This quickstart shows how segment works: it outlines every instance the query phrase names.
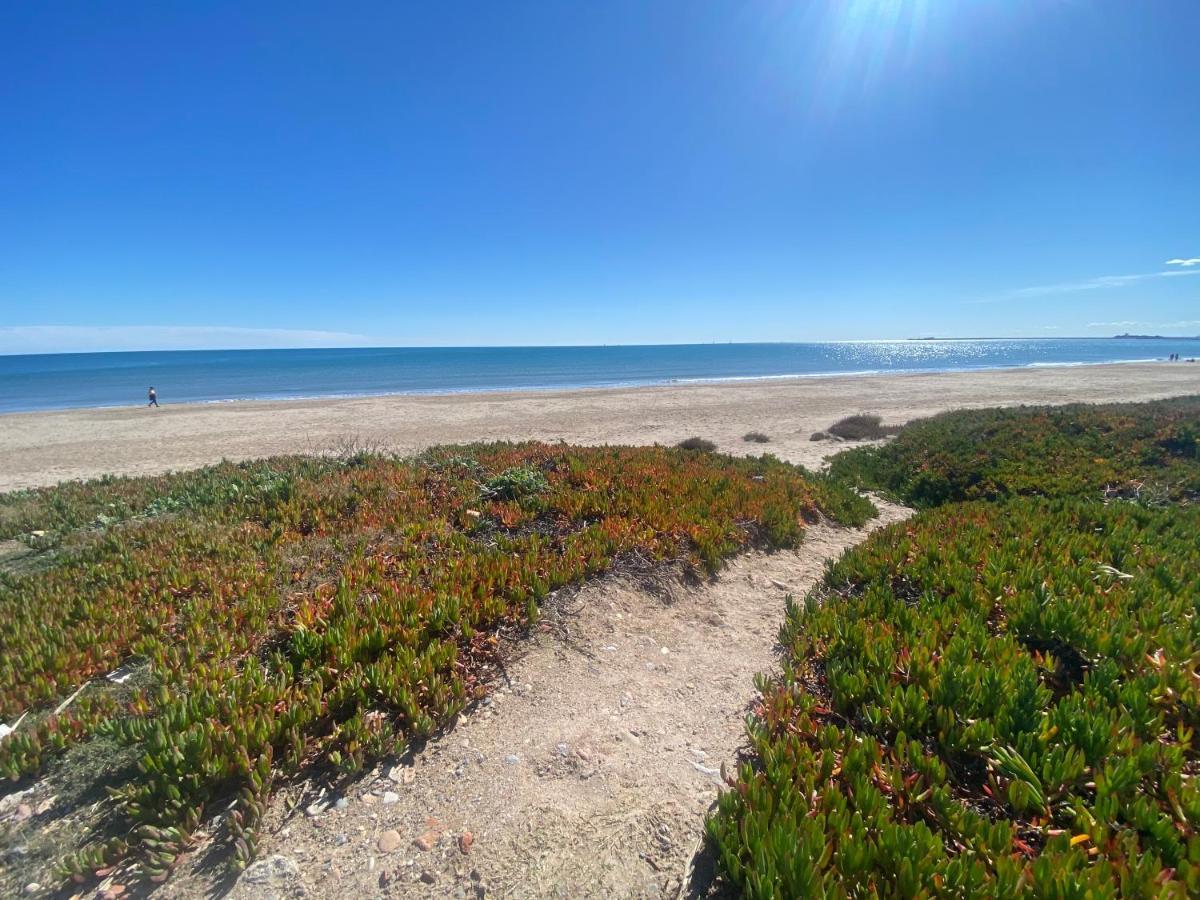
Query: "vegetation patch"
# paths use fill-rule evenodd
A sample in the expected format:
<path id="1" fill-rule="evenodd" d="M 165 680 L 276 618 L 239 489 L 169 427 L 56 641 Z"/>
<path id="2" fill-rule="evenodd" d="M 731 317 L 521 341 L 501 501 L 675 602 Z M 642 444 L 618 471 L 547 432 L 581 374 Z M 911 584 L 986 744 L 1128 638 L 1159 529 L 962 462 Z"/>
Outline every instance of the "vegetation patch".
<path id="1" fill-rule="evenodd" d="M 1010 896 L 1027 891 L 1042 896 L 1195 896 L 1200 889 L 1200 792 L 1194 731 L 1199 719 L 1200 508 L 1162 510 L 1081 501 L 1022 500 L 1001 504 L 952 505 L 879 533 L 831 568 L 820 591 L 789 611 L 781 637 L 788 658 L 781 679 L 766 684 L 749 730 L 758 764 L 745 766 L 708 825 L 726 872 L 752 897 L 782 897 L 892 893 L 905 896 Z"/>
<path id="2" fill-rule="evenodd" d="M 933 508 L 878 533 L 843 557 L 802 605 L 790 604 L 780 638 L 786 656 L 781 677 L 759 680 L 761 698 L 748 724 L 753 750 L 707 825 L 724 872 L 751 897 L 897 894 L 901 896 L 1195 896 L 1200 894 L 1200 757 L 1194 736 L 1200 715 L 1200 507 L 1190 503 L 1198 476 L 1191 442 L 1199 407 L 1194 399 L 1153 404 L 959 412 L 910 425 L 889 445 L 835 456 L 832 473 Z M 1151 502 L 1145 502 L 1149 483 L 1161 485 Z"/>
<path id="3" fill-rule="evenodd" d="M 696 451 L 710 453 L 716 451 L 716 445 L 711 441 L 698 437 L 690 437 L 678 443 L 677 447 L 684 450 Z"/>
<path id="4" fill-rule="evenodd" d="M 769 436 L 761 432 L 751 431 L 743 436 L 743 441 L 750 443 L 767 443 L 771 440 Z"/>
<path id="5" fill-rule="evenodd" d="M 958 411 L 911 423 L 891 442 L 881 447 L 855 449 L 839 455 L 830 462 L 833 475 L 861 486 L 884 491 L 910 505 L 925 508 L 956 501 L 1027 496 L 1101 495 L 1134 497 L 1151 502 L 1188 500 L 1200 495 L 1200 397 L 1141 404 L 1083 405 Z"/>
<path id="6" fill-rule="evenodd" d="M 497 629 L 529 624 L 550 591 L 601 572 L 628 553 L 652 560 L 684 560 L 706 573 L 754 541 L 785 548 L 801 541 L 805 522 L 823 514 L 858 525 L 874 511 L 868 502 L 838 485 L 771 458 L 740 459 L 661 448 L 581 448 L 496 444 L 433 451 L 409 462 L 362 454 L 347 460 L 282 459 L 143 480 L 113 479 L 23 494 L 0 501 L 18 530 L 36 518 L 66 537 L 84 528 L 90 536 L 43 571 L 7 576 L 0 586 L 0 720 L 28 718 L 0 743 L 0 771 L 17 786 L 74 747 L 100 739 L 133 752 L 137 770 L 113 773 L 105 832 L 59 861 L 59 877 L 88 878 L 94 871 L 135 862 L 144 875 L 163 879 L 192 844 L 201 822 L 219 819 L 218 839 L 242 866 L 255 854 L 255 830 L 276 782 L 316 772 L 342 778 L 433 733 L 482 693 L 497 655 Z M 113 691 L 108 675 L 121 666 L 139 676 Z M 94 510 L 118 509 L 113 521 L 95 526 Z"/>
<path id="7" fill-rule="evenodd" d="M 902 426 L 883 426 L 881 416 L 869 414 L 859 414 L 844 418 L 830 426 L 825 434 L 842 440 L 853 441 L 880 440 L 898 433 Z"/>

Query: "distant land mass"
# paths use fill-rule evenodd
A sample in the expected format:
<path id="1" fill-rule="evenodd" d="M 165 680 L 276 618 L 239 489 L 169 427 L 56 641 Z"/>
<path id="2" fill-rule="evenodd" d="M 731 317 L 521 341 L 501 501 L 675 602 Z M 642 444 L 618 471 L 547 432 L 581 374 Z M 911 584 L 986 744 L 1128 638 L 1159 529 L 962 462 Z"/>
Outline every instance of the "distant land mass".
<path id="1" fill-rule="evenodd" d="M 1139 334 L 1126 333 L 1115 335 L 1113 339 L 1137 339 L 1160 340 L 1189 340 L 1200 339 L 1196 336 L 1144 334 Z"/>

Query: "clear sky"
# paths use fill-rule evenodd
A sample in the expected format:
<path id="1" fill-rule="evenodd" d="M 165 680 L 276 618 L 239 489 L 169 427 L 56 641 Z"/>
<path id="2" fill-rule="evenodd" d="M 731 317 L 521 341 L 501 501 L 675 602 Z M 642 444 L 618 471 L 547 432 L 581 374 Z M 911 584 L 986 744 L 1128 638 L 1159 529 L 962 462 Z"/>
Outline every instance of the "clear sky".
<path id="1" fill-rule="evenodd" d="M 5 2 L 0 7 L 0 351 L 198 346 L 425 345 L 804 340 L 994 335 L 1104 335 L 1125 331 L 1200 334 L 1200 3 L 1195 0 L 849 0 L 773 2 L 219 2 Z"/>

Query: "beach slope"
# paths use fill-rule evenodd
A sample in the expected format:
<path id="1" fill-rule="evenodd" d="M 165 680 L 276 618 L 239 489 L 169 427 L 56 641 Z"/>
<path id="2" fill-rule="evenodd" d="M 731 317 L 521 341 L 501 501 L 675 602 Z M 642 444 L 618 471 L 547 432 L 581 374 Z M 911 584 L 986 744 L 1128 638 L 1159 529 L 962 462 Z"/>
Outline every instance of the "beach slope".
<path id="1" fill-rule="evenodd" d="M 0 492 L 110 474 L 150 474 L 198 467 L 225 459 L 236 460 L 291 453 L 326 452 L 354 444 L 411 454 L 432 445 L 487 440 L 563 440 L 577 444 L 670 444 L 695 434 L 712 440 L 726 453 L 770 452 L 786 460 L 814 466 L 839 445 L 809 441 L 810 435 L 846 415 L 867 411 L 882 415 L 886 423 L 899 423 L 954 408 L 1078 402 L 1137 401 L 1200 393 L 1200 364 L 1145 363 L 922 374 L 804 378 L 616 389 L 195 404 L 22 413 L 0 416 Z M 771 442 L 747 445 L 741 437 L 750 430 L 767 434 Z"/>

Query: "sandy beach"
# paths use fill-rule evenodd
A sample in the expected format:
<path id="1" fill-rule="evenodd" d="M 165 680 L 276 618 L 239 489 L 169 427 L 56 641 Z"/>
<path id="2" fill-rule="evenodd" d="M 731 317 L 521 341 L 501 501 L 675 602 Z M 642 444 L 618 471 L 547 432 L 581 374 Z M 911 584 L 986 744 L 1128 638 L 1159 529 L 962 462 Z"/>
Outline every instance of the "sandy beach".
<path id="1" fill-rule="evenodd" d="M 194 404 L 10 414 L 0 417 L 0 492 L 108 474 L 148 474 L 276 454 L 326 452 L 352 443 L 407 454 L 438 444 L 501 439 L 559 441 L 587 444 L 670 444 L 695 434 L 710 439 L 728 453 L 769 453 L 794 462 L 815 466 L 839 445 L 809 441 L 810 435 L 846 415 L 873 411 L 891 425 L 954 408 L 1025 404 L 1143 400 L 1200 393 L 1200 365 L 1154 363 L 1012 369 L 953 373 L 807 378 L 619 389 Z M 741 436 L 752 429 L 770 435 L 769 444 L 746 444 Z"/>

